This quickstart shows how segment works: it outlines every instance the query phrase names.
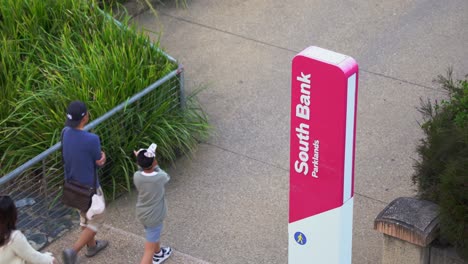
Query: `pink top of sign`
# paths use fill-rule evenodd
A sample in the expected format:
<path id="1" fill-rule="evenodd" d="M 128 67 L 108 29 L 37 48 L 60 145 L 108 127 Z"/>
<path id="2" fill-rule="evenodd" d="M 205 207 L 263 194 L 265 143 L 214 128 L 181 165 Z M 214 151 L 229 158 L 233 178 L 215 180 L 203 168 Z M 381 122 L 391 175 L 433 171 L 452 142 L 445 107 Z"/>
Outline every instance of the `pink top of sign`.
<path id="1" fill-rule="evenodd" d="M 309 47 L 299 54 L 293 59 L 292 72 L 291 106 L 290 171 L 290 222 L 294 222 L 341 206 L 353 196 L 354 166 L 354 148 L 357 96 L 358 66 L 354 59 L 348 56 L 316 47 Z"/>

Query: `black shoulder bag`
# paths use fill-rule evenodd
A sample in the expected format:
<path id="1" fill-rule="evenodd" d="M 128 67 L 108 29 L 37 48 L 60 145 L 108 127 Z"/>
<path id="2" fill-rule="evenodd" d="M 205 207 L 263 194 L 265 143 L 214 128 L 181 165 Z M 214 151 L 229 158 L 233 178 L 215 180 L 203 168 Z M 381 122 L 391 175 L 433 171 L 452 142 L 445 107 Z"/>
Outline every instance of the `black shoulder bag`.
<path id="1" fill-rule="evenodd" d="M 65 178 L 63 188 L 62 203 L 70 207 L 78 209 L 82 212 L 87 212 L 91 205 L 93 195 L 96 194 L 97 180 L 96 171 L 94 171 L 94 186 L 88 186 L 80 183 L 74 180 Z M 65 172 L 65 160 L 63 156 L 63 136 L 68 127 L 66 127 L 61 131 L 62 154 L 62 158 Z"/>

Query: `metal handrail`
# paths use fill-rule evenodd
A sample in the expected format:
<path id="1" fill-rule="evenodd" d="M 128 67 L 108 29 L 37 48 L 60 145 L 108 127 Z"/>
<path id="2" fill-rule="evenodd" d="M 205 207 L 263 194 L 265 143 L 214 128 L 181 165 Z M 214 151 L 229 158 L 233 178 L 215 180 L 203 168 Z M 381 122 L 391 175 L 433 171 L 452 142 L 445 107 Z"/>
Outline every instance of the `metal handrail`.
<path id="1" fill-rule="evenodd" d="M 128 105 L 133 103 L 147 94 L 171 78 L 175 76 L 179 73 L 179 69 L 177 69 L 168 74 L 133 96 L 127 100 L 93 121 L 84 127 L 84 130 L 87 131 L 94 128 L 98 125 L 118 112 L 124 109 Z M 9 173 L 4 176 L 0 178 L 0 186 L 14 179 L 24 171 L 30 168 L 40 162 L 54 152 L 61 148 L 61 143 L 59 142 L 54 145 L 48 149 L 26 162 Z"/>
<path id="2" fill-rule="evenodd" d="M 38 241 L 36 245 L 42 248 L 62 236 L 64 231 L 70 230 L 74 223 L 73 217 L 77 217 L 74 211 L 59 202 L 61 191 L 64 170 L 60 155 L 61 142 L 58 142 L 41 153 L 5 174 L 0 175 L 0 193 L 8 193 L 17 204 L 18 212 L 21 216 L 17 227 L 23 231 L 30 240 L 34 241 L 35 235 L 40 234 L 42 240 L 45 235 L 45 245 Z M 158 107 L 157 100 L 162 97 L 170 98 L 174 104 L 167 111 L 171 111 L 175 108 L 179 108 L 184 111 L 186 99 L 184 89 L 184 70 L 182 65 L 151 42 L 149 38 L 144 43 L 170 61 L 172 70 L 160 79 L 122 101 L 116 106 L 86 125 L 83 129 L 87 131 L 94 129 L 106 128 L 107 124 L 113 125 L 115 120 L 127 120 L 132 123 L 135 112 L 143 105 L 149 104 L 153 107 Z M 108 174 L 109 167 L 100 172 L 104 184 L 115 180 L 114 176 Z M 122 191 L 130 191 L 129 186 L 117 189 L 113 185 L 112 196 L 124 194 Z M 122 25 L 118 20 L 112 19 L 123 30 L 129 30 L 130 28 Z M 108 19 L 111 16 L 104 14 Z"/>
<path id="3" fill-rule="evenodd" d="M 100 123 L 107 119 L 113 115 L 117 112 L 123 109 L 128 105 L 136 101 L 151 91 L 156 87 L 160 85 L 169 79 L 179 74 L 183 77 L 183 67 L 176 62 L 178 61 L 158 47 L 155 47 L 153 43 L 149 42 L 150 46 L 154 49 L 161 53 L 171 61 L 179 66 L 178 68 L 162 78 L 127 100 L 93 121 L 84 127 L 84 130 L 87 131 L 96 127 Z M 59 142 L 54 145 L 48 149 L 31 159 L 21 165 L 2 177 L 0 177 L 0 186 L 14 179 L 24 171 L 30 168 L 43 160 L 51 154 L 61 148 L 61 143 Z M 117 20 L 99 8 L 97 8 L 103 15 L 109 19 L 113 20 L 118 26 L 125 30 L 128 30 L 127 27 L 124 27 L 121 22 Z M 181 84 L 181 102 L 182 108 L 185 104 L 185 98 L 184 89 Z M 182 78 L 181 83 L 182 85 L 183 80 Z"/>

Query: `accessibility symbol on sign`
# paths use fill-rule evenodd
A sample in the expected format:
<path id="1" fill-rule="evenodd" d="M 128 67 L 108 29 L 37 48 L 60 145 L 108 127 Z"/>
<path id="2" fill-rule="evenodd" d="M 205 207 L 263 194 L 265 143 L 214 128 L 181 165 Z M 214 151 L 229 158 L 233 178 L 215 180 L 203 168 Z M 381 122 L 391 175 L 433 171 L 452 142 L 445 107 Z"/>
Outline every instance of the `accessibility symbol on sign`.
<path id="1" fill-rule="evenodd" d="M 305 235 L 301 232 L 297 232 L 294 234 L 294 238 L 297 243 L 301 245 L 305 245 L 307 243 L 307 239 Z"/>

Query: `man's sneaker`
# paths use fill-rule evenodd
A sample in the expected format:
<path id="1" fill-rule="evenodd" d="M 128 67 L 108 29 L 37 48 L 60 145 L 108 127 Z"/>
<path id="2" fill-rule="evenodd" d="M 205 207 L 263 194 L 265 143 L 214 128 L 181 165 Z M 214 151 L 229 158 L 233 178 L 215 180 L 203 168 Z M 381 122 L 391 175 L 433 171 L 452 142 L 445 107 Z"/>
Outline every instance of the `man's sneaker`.
<path id="1" fill-rule="evenodd" d="M 75 264 L 77 261 L 77 254 L 74 250 L 69 248 L 70 249 L 66 249 L 62 252 L 62 256 L 64 264 Z"/>
<path id="2" fill-rule="evenodd" d="M 108 241 L 104 240 L 96 240 L 96 246 L 91 247 L 87 247 L 87 250 L 85 254 L 86 257 L 92 257 L 102 250 L 108 246 Z"/>
<path id="3" fill-rule="evenodd" d="M 168 258 L 169 258 L 172 253 L 172 249 L 169 247 L 161 247 L 161 251 L 153 255 L 153 259 L 152 263 L 154 264 L 158 264 L 162 263 Z"/>

